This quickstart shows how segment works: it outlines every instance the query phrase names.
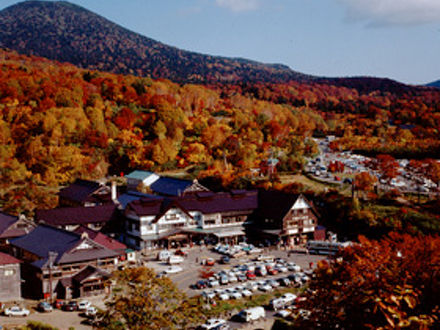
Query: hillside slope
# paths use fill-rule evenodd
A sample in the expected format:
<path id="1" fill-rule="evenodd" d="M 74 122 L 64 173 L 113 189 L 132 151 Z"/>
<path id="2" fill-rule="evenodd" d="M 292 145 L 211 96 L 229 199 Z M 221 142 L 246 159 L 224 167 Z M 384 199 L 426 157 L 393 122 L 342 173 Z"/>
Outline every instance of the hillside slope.
<path id="1" fill-rule="evenodd" d="M 154 78 L 166 78 L 176 82 L 196 82 L 200 83 L 250 81 L 281 82 L 308 79 L 306 75 L 293 71 L 286 66 L 278 64 L 264 64 L 244 59 L 209 56 L 182 50 L 169 46 L 128 30 L 84 8 L 65 2 L 26 1 L 7 8 L 0 12 L 0 46 L 12 49 L 24 54 L 40 56 L 64 62 L 69 62 L 84 68 L 95 69 L 117 73 L 145 76 L 149 75 Z"/>

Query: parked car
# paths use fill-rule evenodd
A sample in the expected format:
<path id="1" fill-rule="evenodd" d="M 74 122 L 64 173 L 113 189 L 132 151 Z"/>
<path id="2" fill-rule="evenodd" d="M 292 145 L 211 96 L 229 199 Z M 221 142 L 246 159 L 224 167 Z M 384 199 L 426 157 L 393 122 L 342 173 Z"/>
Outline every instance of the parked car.
<path id="1" fill-rule="evenodd" d="M 222 291 L 218 293 L 218 296 L 220 300 L 226 300 L 230 299 L 230 298 L 229 294 L 225 291 Z"/>
<path id="2" fill-rule="evenodd" d="M 205 324 L 202 325 L 198 328 L 203 329 L 227 329 L 230 327 L 227 327 L 227 321 L 222 319 L 217 319 L 211 318 L 213 319 L 208 319 Z"/>
<path id="3" fill-rule="evenodd" d="M 68 303 L 63 305 L 62 308 L 65 311 L 77 311 L 78 309 L 78 305 L 76 301 L 69 301 Z"/>
<path id="4" fill-rule="evenodd" d="M 245 322 L 249 322 L 257 320 L 265 317 L 265 311 L 263 307 L 259 306 L 260 307 L 256 307 L 245 309 L 241 311 L 237 314 L 238 318 Z"/>
<path id="5" fill-rule="evenodd" d="M 270 275 L 277 275 L 278 273 L 278 271 L 276 269 L 269 266 L 265 268 L 267 268 L 267 273 Z"/>
<path id="6" fill-rule="evenodd" d="M 189 253 L 181 249 L 178 249 L 175 253 L 175 255 L 180 256 L 186 257 L 188 254 Z"/>
<path id="7" fill-rule="evenodd" d="M 237 277 L 238 281 L 243 282 L 247 280 L 247 276 L 241 273 L 242 274 L 238 274 Z"/>
<path id="8" fill-rule="evenodd" d="M 53 311 L 53 307 L 47 302 L 45 301 L 41 302 L 37 305 L 37 310 L 41 312 L 51 312 Z"/>
<path id="9" fill-rule="evenodd" d="M 89 306 L 86 310 L 85 312 L 85 316 L 89 318 L 93 318 L 96 317 L 98 310 L 97 308 L 93 306 Z"/>
<path id="10" fill-rule="evenodd" d="M 78 306 L 78 310 L 83 311 L 87 310 L 87 308 L 91 306 L 91 303 L 89 301 L 85 300 L 81 300 L 80 302 L 79 300 Z"/>
<path id="11" fill-rule="evenodd" d="M 268 279 L 266 283 L 271 286 L 271 287 L 276 288 L 280 286 L 280 283 L 277 281 L 273 279 L 270 279 L 269 281 Z"/>
<path id="12" fill-rule="evenodd" d="M 222 256 L 220 260 L 222 264 L 226 264 L 230 263 L 230 257 L 225 255 L 223 256 Z"/>
<path id="13" fill-rule="evenodd" d="M 228 276 L 224 275 L 221 275 L 220 278 L 220 284 L 224 285 L 229 283 L 229 280 Z"/>
<path id="14" fill-rule="evenodd" d="M 204 280 L 200 280 L 195 284 L 197 285 L 195 285 L 197 289 L 203 289 L 207 287 L 207 282 Z"/>
<path id="15" fill-rule="evenodd" d="M 276 299 L 272 299 L 269 303 L 270 308 L 276 311 L 276 310 L 283 309 L 285 307 L 286 303 L 283 298 L 274 298 Z"/>
<path id="16" fill-rule="evenodd" d="M 287 318 L 292 312 L 288 310 L 282 309 L 284 310 L 279 310 L 278 312 L 274 314 L 274 316 L 283 318 Z"/>
<path id="17" fill-rule="evenodd" d="M 236 277 L 235 274 L 229 274 L 228 277 L 229 283 L 233 283 L 238 281 L 237 275 Z"/>
<path id="18" fill-rule="evenodd" d="M 160 261 L 164 261 L 168 260 L 168 258 L 172 256 L 172 252 L 167 250 L 163 250 L 159 252 L 157 256 L 157 260 Z"/>
<path id="19" fill-rule="evenodd" d="M 9 308 L 6 308 L 4 311 L 4 315 L 7 316 L 11 317 L 12 316 L 27 316 L 31 313 L 30 312 L 28 309 L 20 307 L 21 306 L 13 306 Z"/>
<path id="20" fill-rule="evenodd" d="M 167 268 L 163 271 L 167 274 L 173 274 L 183 271 L 183 268 L 179 266 L 171 266 Z"/>
<path id="21" fill-rule="evenodd" d="M 278 279 L 278 281 L 282 286 L 286 286 L 286 287 L 291 285 L 291 280 L 290 282 L 289 278 L 285 277 L 287 278 L 282 278 Z"/>
<path id="22" fill-rule="evenodd" d="M 267 271 L 265 267 L 263 266 L 257 266 L 255 270 L 255 274 L 258 276 L 265 276 L 267 275 Z"/>
<path id="23" fill-rule="evenodd" d="M 242 290 L 241 291 L 241 295 L 242 293 L 243 297 L 249 297 L 253 295 L 253 294 L 249 289 L 245 288 Z"/>
<path id="24" fill-rule="evenodd" d="M 215 298 L 215 294 L 216 295 L 214 292 L 210 291 L 204 291 L 203 290 L 202 295 L 205 299 L 211 299 Z"/>
<path id="25" fill-rule="evenodd" d="M 258 286 L 258 290 L 262 291 L 263 292 L 267 292 L 272 290 L 273 289 L 272 286 L 271 286 L 268 284 L 263 284 Z"/>
<path id="26" fill-rule="evenodd" d="M 249 280 L 257 278 L 256 277 L 256 276 L 254 272 L 252 271 L 247 271 L 246 274 L 246 276 Z"/>
<path id="27" fill-rule="evenodd" d="M 208 286 L 212 288 L 213 287 L 219 286 L 220 283 L 219 282 L 217 279 L 213 278 L 214 279 L 210 279 L 208 282 Z"/>
<path id="28" fill-rule="evenodd" d="M 181 256 L 174 255 L 170 256 L 167 260 L 168 264 L 170 265 L 179 264 L 183 262 L 184 262 L 184 258 Z"/>
<path id="29" fill-rule="evenodd" d="M 290 304 L 294 303 L 298 296 L 292 293 L 285 293 L 279 298 L 282 299 L 285 301 L 286 305 L 290 305 Z"/>
<path id="30" fill-rule="evenodd" d="M 251 291 L 255 291 L 258 290 L 258 284 L 257 284 L 254 282 L 249 282 L 246 284 L 246 288 Z"/>
<path id="31" fill-rule="evenodd" d="M 57 309 L 62 309 L 62 307 L 65 303 L 65 301 L 60 299 L 56 299 L 54 303 L 53 302 L 53 307 Z"/>

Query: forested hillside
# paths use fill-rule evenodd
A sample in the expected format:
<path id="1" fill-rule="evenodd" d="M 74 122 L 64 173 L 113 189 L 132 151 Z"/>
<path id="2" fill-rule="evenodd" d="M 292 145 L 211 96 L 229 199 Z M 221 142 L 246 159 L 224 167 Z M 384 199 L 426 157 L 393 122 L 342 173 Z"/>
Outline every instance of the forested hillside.
<path id="1" fill-rule="evenodd" d="M 308 76 L 294 71 L 283 65 L 270 65 L 243 59 L 211 56 L 182 50 L 162 43 L 128 30 L 110 21 L 79 6 L 61 1 L 26 1 L 7 8 L 0 12 L 0 46 L 16 50 L 23 54 L 36 55 L 60 61 L 72 63 L 81 67 L 118 73 L 169 79 L 176 82 L 210 82 L 265 81 L 277 82 L 308 78 Z"/>
<path id="2" fill-rule="evenodd" d="M 55 204 L 54 193 L 59 185 L 68 183 L 79 177 L 95 178 L 137 169 L 161 170 L 179 168 L 192 168 L 194 175 L 222 174 L 230 181 L 247 175 L 251 168 L 258 167 L 271 156 L 280 159 L 279 170 L 297 171 L 302 168 L 304 157 L 316 153 L 316 146 L 309 137 L 313 135 L 334 134 L 341 138 L 332 147 L 339 148 L 357 148 L 365 151 L 394 153 L 411 151 L 422 156 L 437 154 L 439 149 L 438 130 L 440 126 L 440 91 L 429 89 L 402 94 L 376 92 L 361 94 L 354 89 L 314 83 L 215 85 L 206 87 L 189 84 L 181 85 L 167 81 L 90 71 L 36 57 L 28 57 L 4 50 L 0 54 L 0 197 L 5 208 L 17 211 L 33 209 L 36 205 L 51 207 Z"/>

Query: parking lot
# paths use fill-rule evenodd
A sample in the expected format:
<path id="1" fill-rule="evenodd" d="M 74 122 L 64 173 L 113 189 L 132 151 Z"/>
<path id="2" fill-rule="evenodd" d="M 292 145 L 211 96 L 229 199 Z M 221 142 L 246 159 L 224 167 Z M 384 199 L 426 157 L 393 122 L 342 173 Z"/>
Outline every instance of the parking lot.
<path id="1" fill-rule="evenodd" d="M 187 293 L 188 296 L 194 296 L 199 295 L 206 289 L 198 289 L 194 288 L 194 284 L 200 279 L 201 271 L 209 269 L 216 273 L 222 271 L 227 272 L 236 266 L 245 264 L 250 262 L 257 257 L 257 254 L 244 255 L 237 258 L 231 258 L 230 263 L 226 264 L 219 264 L 221 254 L 212 251 L 211 247 L 203 246 L 196 246 L 187 250 L 187 255 L 179 266 L 183 269 L 180 272 L 168 275 L 181 290 Z M 70 312 L 55 310 L 49 313 L 40 313 L 34 309 L 38 302 L 32 301 L 23 301 L 18 304 L 24 306 L 30 310 L 31 314 L 26 317 L 12 317 L 0 316 L 0 324 L 7 329 L 26 324 L 29 320 L 46 323 L 61 329 L 68 329 L 72 327 L 78 330 L 85 329 L 91 329 L 91 326 L 84 323 L 85 319 L 78 311 Z M 317 262 L 323 259 L 323 256 L 309 255 L 303 252 L 299 252 L 265 248 L 261 253 L 283 259 L 287 262 L 293 262 L 305 270 L 315 267 Z M 139 257 L 143 265 L 153 268 L 159 273 L 171 266 L 164 262 L 155 261 L 157 252 L 153 252 Z M 276 275 L 259 276 L 251 282 L 259 281 L 263 281 L 285 277 L 294 272 L 289 271 L 285 273 L 280 273 Z M 104 296 L 86 298 L 95 306 L 101 308 L 106 307 L 103 300 Z M 239 285 L 244 286 L 249 281 L 237 282 L 226 285 L 219 285 L 218 288 L 231 290 Z M 202 260 L 208 258 L 212 258 L 215 262 L 212 267 L 208 267 L 201 265 Z M 245 324 L 230 322 L 231 328 L 246 328 Z M 262 324 L 270 323 L 273 313 L 268 312 Z M 262 293 L 262 291 L 255 290 L 253 293 Z"/>
<path id="2" fill-rule="evenodd" d="M 229 265 L 219 263 L 221 256 L 219 253 L 212 251 L 210 247 L 203 246 L 192 248 L 187 250 L 188 254 L 183 263 L 179 265 L 183 270 L 175 274 L 168 275 L 178 287 L 182 291 L 186 292 L 188 296 L 194 296 L 200 294 L 203 290 L 191 287 L 201 278 L 201 271 L 206 270 L 208 267 L 201 265 L 202 259 L 211 258 L 216 262 L 209 269 L 216 273 L 222 271 L 231 270 L 234 266 L 243 265 L 251 261 L 258 256 L 255 254 L 247 254 L 237 258 L 231 258 Z M 274 248 L 269 249 L 267 248 L 262 252 L 266 255 L 270 255 L 276 258 L 281 258 L 288 262 L 292 262 L 298 265 L 304 270 L 310 269 L 311 264 L 314 267 L 318 261 L 326 258 L 318 255 L 309 255 L 304 252 L 300 252 L 281 250 Z M 157 253 L 150 255 L 144 259 L 144 265 L 154 269 L 159 273 L 169 267 L 168 263 L 154 260 Z M 272 276 L 271 276 L 259 277 L 256 280 L 270 279 Z M 283 274 L 273 276 L 274 277 L 285 276 Z M 286 276 L 292 272 L 290 272 L 285 275 Z M 225 285 L 224 288 L 229 287 Z"/>

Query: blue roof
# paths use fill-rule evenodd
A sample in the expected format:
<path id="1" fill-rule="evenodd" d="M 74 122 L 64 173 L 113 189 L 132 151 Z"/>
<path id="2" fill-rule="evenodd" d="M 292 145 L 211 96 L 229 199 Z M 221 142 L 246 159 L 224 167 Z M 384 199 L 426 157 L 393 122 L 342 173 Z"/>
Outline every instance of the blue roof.
<path id="1" fill-rule="evenodd" d="M 153 199 L 161 198 L 155 195 L 147 194 L 135 191 L 128 191 L 128 192 L 118 197 L 118 200 L 122 207 L 125 209 L 127 205 L 128 204 L 133 201 L 138 200 L 145 197 Z"/>
<path id="2" fill-rule="evenodd" d="M 163 195 L 170 196 L 178 196 L 182 194 L 185 190 L 185 189 L 193 184 L 193 182 L 189 180 L 176 179 L 174 178 L 161 177 L 151 185 L 150 188 L 153 192 Z"/>
<path id="3" fill-rule="evenodd" d="M 138 170 L 136 170 L 127 175 L 125 175 L 126 178 L 139 180 L 143 181 L 144 180 L 153 174 L 154 174 L 153 172 Z"/>
<path id="4" fill-rule="evenodd" d="M 79 234 L 59 229 L 48 225 L 41 224 L 35 228 L 35 229 L 25 236 L 12 240 L 11 245 L 18 247 L 31 253 L 43 258 L 48 256 L 49 251 L 57 252 L 59 257 L 66 251 L 73 247 L 79 241 L 81 236 Z"/>

